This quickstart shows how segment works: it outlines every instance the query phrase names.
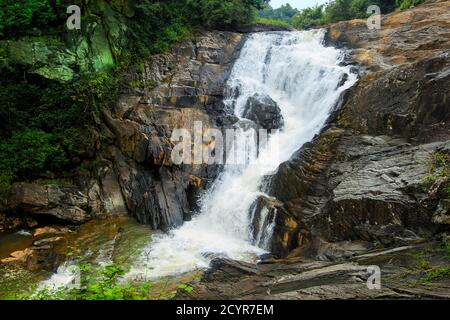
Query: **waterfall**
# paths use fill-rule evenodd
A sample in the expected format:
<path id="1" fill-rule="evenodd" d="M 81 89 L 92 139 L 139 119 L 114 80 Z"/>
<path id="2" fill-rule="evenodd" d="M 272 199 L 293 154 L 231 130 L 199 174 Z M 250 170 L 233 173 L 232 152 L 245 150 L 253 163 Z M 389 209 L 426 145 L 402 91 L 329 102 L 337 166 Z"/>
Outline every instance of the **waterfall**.
<path id="1" fill-rule="evenodd" d="M 234 108 L 236 116 L 242 119 L 243 112 L 248 99 L 258 94 L 271 97 L 278 105 L 284 119 L 284 126 L 276 139 L 271 138 L 265 147 L 258 154 L 246 148 L 237 152 L 249 152 L 245 166 L 226 165 L 223 172 L 201 201 L 201 209 L 193 219 L 182 226 L 164 235 L 157 235 L 143 252 L 141 258 L 130 271 L 130 276 L 159 277 L 183 273 L 200 268 L 207 268 L 212 258 L 218 256 L 224 256 L 234 259 L 248 261 L 255 260 L 257 256 L 265 252 L 264 248 L 270 241 L 273 223 L 266 221 L 260 221 L 256 240 L 252 231 L 252 214 L 250 209 L 257 198 L 263 194 L 262 184 L 264 177 L 274 172 L 282 162 L 286 161 L 305 143 L 309 141 L 320 131 L 342 92 L 352 86 L 357 80 L 348 66 L 340 66 L 343 56 L 343 52 L 334 48 L 323 46 L 324 30 L 302 32 L 273 32 L 252 34 L 246 42 L 232 70 L 227 86 L 228 97 L 225 102 L 229 107 Z M 247 134 L 242 130 L 237 140 Z M 347 81 L 342 85 L 344 75 L 348 76 Z M 261 219 L 267 219 L 267 215 L 261 214 Z"/>

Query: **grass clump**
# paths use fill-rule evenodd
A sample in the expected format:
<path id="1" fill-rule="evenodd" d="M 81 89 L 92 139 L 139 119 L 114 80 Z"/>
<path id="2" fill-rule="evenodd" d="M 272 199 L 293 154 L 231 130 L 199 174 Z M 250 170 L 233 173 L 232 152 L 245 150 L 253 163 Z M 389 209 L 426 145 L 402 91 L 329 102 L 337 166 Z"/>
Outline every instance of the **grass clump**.
<path id="1" fill-rule="evenodd" d="M 450 276 L 450 267 L 446 266 L 442 266 L 444 267 L 438 267 L 432 268 L 426 271 L 426 273 L 425 277 L 420 280 L 421 283 L 426 284 L 432 283 L 443 278 L 448 277 Z"/>
<path id="2" fill-rule="evenodd" d="M 447 179 L 446 185 L 444 189 L 448 197 L 450 197 L 450 184 L 448 183 L 448 179 L 450 176 L 450 154 L 440 151 L 434 151 L 426 161 L 427 173 L 425 177 L 424 176 L 420 182 L 420 186 L 425 190 L 423 191 L 427 191 L 440 179 Z"/>

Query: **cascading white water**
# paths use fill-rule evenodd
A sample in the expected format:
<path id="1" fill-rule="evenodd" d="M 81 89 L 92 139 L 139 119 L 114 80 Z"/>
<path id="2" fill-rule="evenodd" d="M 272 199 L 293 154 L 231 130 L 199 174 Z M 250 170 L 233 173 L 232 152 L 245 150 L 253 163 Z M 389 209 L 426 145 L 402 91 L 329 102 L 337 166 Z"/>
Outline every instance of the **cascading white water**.
<path id="1" fill-rule="evenodd" d="M 158 277 L 182 273 L 199 268 L 207 268 L 213 256 L 223 255 L 233 259 L 249 261 L 265 251 L 253 245 L 251 222 L 250 207 L 261 194 L 261 185 L 263 177 L 277 169 L 280 164 L 290 159 L 293 153 L 317 134 L 323 126 L 331 110 L 336 104 L 341 93 L 356 82 L 356 76 L 350 73 L 349 67 L 338 66 L 343 56 L 341 50 L 323 46 L 324 31 L 259 33 L 250 36 L 233 68 L 228 84 L 230 96 L 226 102 L 234 108 L 236 115 L 240 117 L 249 98 L 256 94 L 269 95 L 280 107 L 284 120 L 284 127 L 277 139 L 270 139 L 268 145 L 255 157 L 249 154 L 249 163 L 243 166 L 227 165 L 221 176 L 201 201 L 201 210 L 194 219 L 166 235 L 156 235 L 143 253 L 140 260 L 132 269 L 129 276 Z M 259 230 L 257 244 L 268 243 L 271 230 Z M 349 76 L 344 85 L 338 86 L 345 74 Z M 239 92 L 239 97 L 235 97 L 235 92 Z M 278 154 L 274 154 L 273 150 L 279 150 Z"/>

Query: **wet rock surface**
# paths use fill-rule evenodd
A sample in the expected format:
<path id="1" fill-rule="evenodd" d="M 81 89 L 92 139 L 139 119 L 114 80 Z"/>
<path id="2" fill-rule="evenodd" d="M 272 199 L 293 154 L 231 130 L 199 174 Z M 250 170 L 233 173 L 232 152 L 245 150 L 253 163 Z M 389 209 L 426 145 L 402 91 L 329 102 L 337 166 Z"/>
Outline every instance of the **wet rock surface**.
<path id="1" fill-rule="evenodd" d="M 281 110 L 273 99 L 268 96 L 255 95 L 248 100 L 243 112 L 243 117 L 252 121 L 264 129 L 269 130 L 281 129 L 285 123 L 281 114 Z"/>
<path id="2" fill-rule="evenodd" d="M 201 282 L 193 285 L 195 290 L 189 294 L 183 294 L 178 298 L 199 299 L 290 300 L 318 300 L 331 299 L 335 300 L 352 299 L 415 299 L 419 298 L 432 299 L 446 299 L 450 298 L 448 289 L 450 284 L 447 276 L 438 277 L 431 281 L 425 280 L 427 272 L 421 266 L 425 260 L 430 270 L 445 270 L 448 266 L 448 259 L 441 251 L 439 244 L 431 243 L 415 246 L 400 247 L 393 250 L 369 251 L 370 253 L 356 255 L 341 262 L 325 262 L 294 258 L 282 260 L 271 260 L 263 261 L 257 264 L 250 264 L 219 258 L 213 261 L 210 270 L 205 273 Z M 374 266 L 379 266 L 381 273 L 379 288 L 371 278 L 374 273 Z"/>
<path id="3" fill-rule="evenodd" d="M 54 271 L 59 265 L 65 261 L 66 257 L 64 254 L 57 252 L 56 247 L 66 240 L 62 237 L 50 237 L 52 238 L 47 238 L 33 242 L 32 246 L 22 251 L 18 251 L 11 253 L 10 257 L 0 260 L 0 263 L 7 264 L 12 263 L 21 265 L 31 271 L 47 270 Z"/>
<path id="4" fill-rule="evenodd" d="M 87 211 L 88 207 L 88 197 L 76 188 L 61 188 L 55 185 L 43 185 L 36 183 L 15 183 L 12 187 L 8 201 L 9 208 L 17 213 L 25 212 L 33 216 L 37 216 L 42 215 L 55 217 L 55 218 L 77 224 L 85 223 L 90 217 Z"/>
<path id="5" fill-rule="evenodd" d="M 450 3 L 446 0 L 431 0 L 413 8 L 381 16 L 381 30 L 368 30 L 367 21 L 363 19 L 359 20 L 345 21 L 330 25 L 327 40 L 332 45 L 352 49 L 351 60 L 373 71 L 383 70 L 409 63 L 413 63 L 448 50 L 450 46 L 448 27 Z"/>

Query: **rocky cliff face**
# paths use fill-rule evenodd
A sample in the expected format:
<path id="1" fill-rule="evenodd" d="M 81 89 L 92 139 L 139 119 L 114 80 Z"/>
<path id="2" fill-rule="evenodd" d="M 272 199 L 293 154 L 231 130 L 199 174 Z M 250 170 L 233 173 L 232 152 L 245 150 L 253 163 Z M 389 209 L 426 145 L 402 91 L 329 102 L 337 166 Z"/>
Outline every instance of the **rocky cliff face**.
<path id="1" fill-rule="evenodd" d="M 152 57 L 144 63 L 129 70 L 126 77 L 127 86 L 123 88 L 121 97 L 116 105 L 102 111 L 102 117 L 97 120 L 97 125 L 93 132 L 96 148 L 96 158 L 89 173 L 82 174 L 78 177 L 77 186 L 63 187 L 39 182 L 14 184 L 8 202 L 9 210 L 19 216 L 32 216 L 38 219 L 51 217 L 71 223 L 81 224 L 96 216 L 127 213 L 156 229 L 166 230 L 180 225 L 190 217 L 198 196 L 209 182 L 215 178 L 220 168 L 201 164 L 190 166 L 177 166 L 172 164 L 171 155 L 173 144 L 170 140 L 173 129 L 181 128 L 193 131 L 195 121 L 202 121 L 203 129 L 226 124 L 229 115 L 222 105 L 225 84 L 233 62 L 239 51 L 243 38 L 242 34 L 223 32 L 202 32 L 174 46 L 170 52 Z"/>
<path id="2" fill-rule="evenodd" d="M 345 241 L 363 240 L 362 247 L 369 248 L 380 245 L 397 245 L 420 241 L 448 227 L 448 202 L 448 174 L 433 175 L 432 160 L 436 155 L 444 158 L 442 166 L 447 167 L 450 148 L 450 116 L 449 107 L 450 69 L 449 1 L 430 1 L 421 6 L 404 12 L 396 12 L 383 17 L 381 31 L 369 31 L 364 20 L 342 22 L 329 27 L 328 43 L 352 49 L 346 63 L 356 63 L 364 67 L 360 81 L 342 97 L 342 104 L 334 113 L 322 133 L 293 156 L 291 160 L 283 164 L 270 182 L 268 192 L 281 203 L 265 205 L 276 212 L 277 225 L 272 250 L 279 255 L 305 255 L 331 260 L 355 254 Z"/>
<path id="3" fill-rule="evenodd" d="M 130 86 L 113 112 L 104 112 L 106 128 L 114 138 L 102 154 L 111 163 L 111 167 L 117 176 L 128 211 L 141 222 L 158 229 L 167 229 L 181 225 L 186 220 L 190 219 L 191 212 L 196 206 L 196 197 L 209 182 L 216 177 L 218 168 L 201 164 L 181 167 L 173 165 L 171 159 L 173 144 L 170 140 L 173 129 L 184 128 L 194 133 L 194 121 L 202 122 L 203 130 L 223 124 L 227 116 L 222 104 L 225 84 L 233 61 L 238 52 L 242 38 L 240 34 L 221 32 L 214 33 L 210 32 L 200 34 L 175 46 L 170 53 L 153 57 L 138 70 L 133 70 L 129 75 Z"/>

